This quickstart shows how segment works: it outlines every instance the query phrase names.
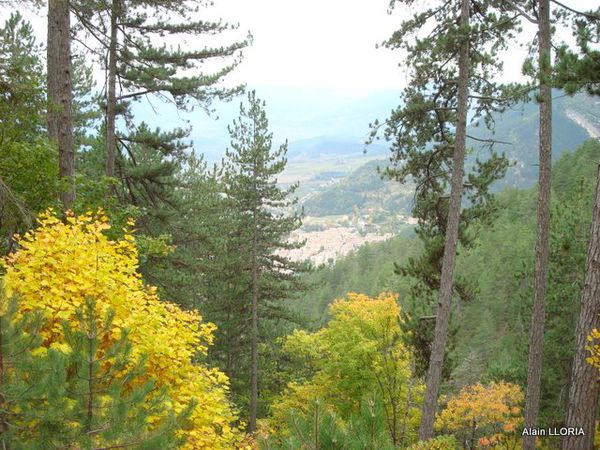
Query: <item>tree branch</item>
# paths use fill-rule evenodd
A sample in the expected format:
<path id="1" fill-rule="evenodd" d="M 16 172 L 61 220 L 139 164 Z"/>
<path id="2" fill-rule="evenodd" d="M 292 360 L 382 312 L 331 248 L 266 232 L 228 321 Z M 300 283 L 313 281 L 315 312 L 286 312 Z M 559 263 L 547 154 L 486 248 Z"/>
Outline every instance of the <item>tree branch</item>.
<path id="1" fill-rule="evenodd" d="M 523 17 L 530 22 L 537 25 L 538 24 L 538 20 L 534 18 L 518 6 L 511 0 L 502 0 L 505 1 L 503 2 L 508 4 L 515 10 Z"/>
<path id="2" fill-rule="evenodd" d="M 600 20 L 600 15 L 589 12 L 584 12 L 576 10 L 556 0 L 549 0 L 553 3 L 578 15 L 580 15 L 592 20 L 596 21 Z"/>
<path id="3" fill-rule="evenodd" d="M 484 142 L 493 144 L 494 143 L 504 144 L 509 145 L 513 145 L 513 143 L 509 142 L 492 139 L 487 139 L 479 138 L 469 135 L 467 135 L 467 138 L 480 142 Z"/>

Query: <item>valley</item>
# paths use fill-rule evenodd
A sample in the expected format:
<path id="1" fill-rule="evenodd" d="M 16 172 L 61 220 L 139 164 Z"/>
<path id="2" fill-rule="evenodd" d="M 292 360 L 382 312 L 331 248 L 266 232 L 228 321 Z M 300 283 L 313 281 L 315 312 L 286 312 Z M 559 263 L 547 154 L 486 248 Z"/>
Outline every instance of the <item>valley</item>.
<path id="1" fill-rule="evenodd" d="M 292 251 L 288 254 L 297 260 L 308 259 L 315 265 L 330 264 L 367 243 L 384 241 L 414 227 L 418 221 L 409 215 L 412 207 L 413 186 L 409 183 L 403 185 L 388 179 L 381 179 L 380 171 L 388 165 L 386 145 L 379 142 L 368 148 L 359 141 L 328 136 L 290 143 L 288 165 L 279 182 L 285 186 L 299 182 L 297 193 L 299 209 L 304 211 L 303 227 L 289 237 L 293 242 L 307 240 L 304 248 Z M 492 133 L 476 124 L 470 125 L 468 134 L 478 139 L 503 141 L 494 145 L 494 151 L 506 154 L 511 163 L 505 178 L 497 183 L 493 188 L 497 193 L 506 187 L 530 188 L 537 179 L 536 153 L 537 125 L 536 103 L 529 103 L 495 114 L 495 132 Z M 600 109 L 598 101 L 584 94 L 567 97 L 556 90 L 554 106 L 554 158 L 581 145 L 587 138 L 600 136 Z M 470 138 L 472 149 L 467 161 L 467 166 L 479 159 L 485 160 L 490 154 L 490 146 Z"/>

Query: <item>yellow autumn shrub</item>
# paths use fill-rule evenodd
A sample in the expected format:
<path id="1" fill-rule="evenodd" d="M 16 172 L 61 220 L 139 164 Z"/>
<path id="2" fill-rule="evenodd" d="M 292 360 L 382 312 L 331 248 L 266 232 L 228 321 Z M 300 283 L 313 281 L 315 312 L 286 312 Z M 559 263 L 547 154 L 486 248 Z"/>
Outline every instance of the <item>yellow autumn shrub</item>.
<path id="1" fill-rule="evenodd" d="M 466 386 L 456 395 L 449 399 L 444 410 L 436 417 L 436 429 L 451 432 L 462 437 L 461 441 L 469 442 L 469 448 L 496 448 L 509 442 L 515 442 L 520 434 L 518 430 L 523 421 L 521 410 L 521 404 L 524 397 L 521 389 L 518 385 L 502 382 L 493 382 L 486 386 L 479 383 L 472 385 Z"/>
<path id="2" fill-rule="evenodd" d="M 95 214 L 89 213 L 76 217 L 69 214 L 63 223 L 51 210 L 39 218 L 39 228 L 28 232 L 18 240 L 19 249 L 4 260 L 4 287 L 8 298 L 16 293 L 20 299 L 20 312 L 40 311 L 46 320 L 42 332 L 42 350 L 50 347 L 65 351 L 63 322 L 67 321 L 77 325 L 76 310 L 83 306 L 86 298 L 94 298 L 100 322 L 109 308 L 115 312 L 111 331 L 105 338 L 107 347 L 119 338 L 123 329 L 128 329 L 133 357 L 146 355 L 146 372 L 155 382 L 158 388 L 167 387 L 174 411 L 179 412 L 194 404 L 187 429 L 181 431 L 187 440 L 183 449 L 233 449 L 244 436 L 233 424 L 237 418 L 228 399 L 228 379 L 221 371 L 193 362 L 196 357 L 204 355 L 213 338 L 214 324 L 203 323 L 199 312 L 182 310 L 179 306 L 159 300 L 155 288 L 146 286 L 138 272 L 138 256 L 131 221 L 121 240 L 110 241 L 103 232 L 111 227 L 102 212 Z"/>
<path id="3" fill-rule="evenodd" d="M 349 292 L 344 299 L 335 300 L 329 308 L 331 319 L 325 327 L 313 333 L 297 330 L 287 337 L 283 344 L 284 352 L 310 370 L 308 379 L 303 376 L 289 383 L 282 397 L 272 407 L 272 426 L 285 430 L 287 418 L 292 410 L 306 415 L 310 407 L 317 400 L 323 401 L 323 408 L 345 419 L 359 413 L 361 404 L 368 398 L 375 397 L 382 406 L 385 418 L 391 422 L 384 424 L 395 437 L 402 436 L 407 442 L 415 440 L 420 418 L 420 404 L 423 391 L 423 384 L 414 378 L 412 371 L 412 354 L 402 340 L 403 333 L 397 295 L 385 292 L 374 298 L 363 294 Z"/>
<path id="4" fill-rule="evenodd" d="M 451 435 L 443 435 L 424 441 L 420 441 L 410 446 L 407 450 L 457 450 L 458 446 L 455 438 Z"/>

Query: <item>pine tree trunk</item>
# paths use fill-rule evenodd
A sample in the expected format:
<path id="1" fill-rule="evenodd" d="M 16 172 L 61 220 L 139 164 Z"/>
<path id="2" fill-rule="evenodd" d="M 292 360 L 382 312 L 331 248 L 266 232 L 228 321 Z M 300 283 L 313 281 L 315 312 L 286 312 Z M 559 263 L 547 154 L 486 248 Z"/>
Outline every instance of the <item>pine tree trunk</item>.
<path id="1" fill-rule="evenodd" d="M 257 249 L 258 239 L 257 235 L 258 231 L 257 216 L 256 208 L 253 212 L 253 232 L 252 255 L 252 318 L 251 323 L 252 327 L 251 358 L 251 386 L 249 431 L 252 432 L 256 431 L 257 410 L 258 396 L 258 299 L 259 295 L 258 278 L 258 264 Z"/>
<path id="2" fill-rule="evenodd" d="M 72 94 L 69 5 L 68 0 L 48 0 L 47 70 L 48 100 L 48 133 L 50 140 L 56 144 L 59 152 L 59 178 L 67 178 L 67 185 L 60 191 L 60 199 L 65 209 L 71 208 L 75 198 L 74 180 L 73 180 L 75 164 L 72 122 Z"/>
<path id="3" fill-rule="evenodd" d="M 580 313 L 576 331 L 576 348 L 573 363 L 565 423 L 565 427 L 583 427 L 585 436 L 564 436 L 562 443 L 562 450 L 593 450 L 595 425 L 598 407 L 598 399 L 600 390 L 598 369 L 585 361 L 589 354 L 586 348 L 588 344 L 587 337 L 593 329 L 600 329 L 600 181 L 600 167 L 599 167 L 587 260 L 587 268 Z"/>
<path id="4" fill-rule="evenodd" d="M 525 411 L 525 428 L 537 427 L 538 421 L 544 330 L 547 296 L 549 244 L 550 192 L 552 148 L 551 136 L 552 106 L 551 77 L 551 59 L 550 8 L 549 0 L 538 0 L 539 28 L 538 36 L 539 44 L 540 90 L 539 166 L 539 188 L 537 210 L 537 233 L 533 307 L 532 312 Z M 523 450 L 535 450 L 535 436 L 523 436 Z"/>
<path id="5" fill-rule="evenodd" d="M 426 440 L 433 437 L 435 415 L 440 385 L 449 325 L 453 284 L 453 276 L 457 245 L 463 183 L 464 161 L 465 153 L 468 98 L 469 64 L 469 42 L 467 38 L 463 38 L 460 46 L 458 63 L 459 67 L 457 124 L 451 184 L 451 189 L 440 284 L 439 301 L 437 310 L 435 331 L 429 364 L 419 435 L 420 440 Z M 470 0 L 462 0 L 460 21 L 461 27 L 469 27 Z"/>
<path id="6" fill-rule="evenodd" d="M 106 115 L 106 175 L 113 178 L 115 174 L 116 138 L 115 126 L 116 128 L 116 70 L 117 48 L 117 20 L 120 8 L 119 0 L 112 0 L 111 12 L 110 37 L 108 60 L 107 100 Z"/>

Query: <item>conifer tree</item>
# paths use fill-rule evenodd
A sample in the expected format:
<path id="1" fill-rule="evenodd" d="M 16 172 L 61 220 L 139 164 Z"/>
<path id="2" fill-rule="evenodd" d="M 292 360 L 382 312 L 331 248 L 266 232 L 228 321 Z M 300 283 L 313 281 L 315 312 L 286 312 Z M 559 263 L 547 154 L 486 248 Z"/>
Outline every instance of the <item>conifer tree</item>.
<path id="1" fill-rule="evenodd" d="M 476 136 L 466 136 L 466 110 L 474 111 L 473 119 L 492 127 L 490 112 L 502 110 L 524 92 L 515 86 L 502 86 L 493 82 L 493 74 L 502 67 L 495 57 L 515 32 L 515 14 L 504 14 L 493 1 L 455 1 L 436 2 L 425 7 L 402 25 L 385 44 L 388 48 L 403 48 L 407 53 L 407 64 L 411 71 L 411 80 L 403 95 L 403 106 L 396 108 L 385 124 L 384 138 L 393 142 L 391 161 L 394 165 L 385 174 L 401 183 L 412 177 L 416 187 L 413 215 L 419 219 L 418 235 L 425 242 L 425 253 L 418 259 L 413 259 L 399 272 L 415 277 L 419 282 L 412 295 L 426 301 L 439 289 L 435 336 L 430 356 L 426 347 L 423 351 L 429 358 L 427 385 L 420 432 L 420 439 L 432 438 L 435 412 L 444 359 L 451 308 L 451 296 L 454 291 L 464 298 L 469 296 L 471 290 L 464 282 L 454 280 L 453 269 L 457 244 L 470 245 L 474 236 L 466 230 L 471 223 L 488 220 L 494 208 L 489 188 L 493 181 L 503 176 L 507 167 L 507 159 L 493 152 L 487 161 L 476 160 L 471 165 L 472 173 L 464 177 L 463 172 L 466 138 L 478 140 Z M 432 26 L 431 33 L 418 34 L 426 24 Z M 462 209 L 462 190 L 468 204 Z M 375 123 L 374 134 L 380 126 Z"/>
<path id="2" fill-rule="evenodd" d="M 571 8 L 565 9 L 566 5 L 562 5 L 561 14 L 573 25 L 573 32 L 577 40 L 577 50 L 564 44 L 560 46 L 556 53 L 554 84 L 558 87 L 563 88 L 567 93 L 572 94 L 584 89 L 591 95 L 600 95 L 600 51 L 593 45 L 600 41 L 600 8 L 595 11 L 578 11 Z"/>
<path id="3" fill-rule="evenodd" d="M 3 313 L 0 317 L 0 400 L 2 404 L 0 416 L 0 439 L 4 448 L 16 449 L 49 448 L 122 448 L 126 447 L 145 448 L 177 448 L 179 441 L 174 433 L 184 425 L 186 410 L 177 417 L 168 407 L 168 398 L 164 392 L 155 388 L 151 379 L 146 376 L 143 359 L 133 358 L 126 329 L 118 340 L 108 347 L 101 347 L 100 343 L 112 326 L 112 314 L 109 310 L 101 321 L 94 301 L 90 299 L 78 312 L 79 321 L 78 328 L 64 323 L 65 343 L 48 349 L 40 347 L 42 316 L 36 313 L 16 314 L 18 302 L 14 300 L 5 303 Z"/>
<path id="4" fill-rule="evenodd" d="M 220 21 L 198 20 L 192 17 L 207 3 L 203 0 L 169 1 L 147 0 L 140 1 L 122 0 L 113 0 L 109 3 L 101 1 L 74 1 L 71 5 L 80 25 L 98 41 L 101 55 L 106 54 L 107 83 L 106 116 L 106 174 L 111 177 L 115 176 L 119 144 L 127 138 L 116 134 L 116 118 L 125 114 L 127 125 L 132 125 L 131 118 L 126 115 L 130 101 L 138 100 L 147 95 L 152 95 L 174 103 L 180 109 L 192 109 L 196 104 L 208 111 L 214 98 L 228 100 L 242 91 L 243 86 L 225 87 L 219 84 L 239 63 L 239 52 L 248 45 L 248 40 L 237 41 L 222 47 L 207 46 L 200 48 L 182 39 L 193 37 L 193 42 L 197 42 L 200 38 L 224 33 L 236 27 Z M 156 44 L 164 41 L 164 36 L 183 40 L 177 47 L 170 47 L 165 44 Z M 205 65 L 225 60 L 218 68 L 207 71 Z"/>
<path id="5" fill-rule="evenodd" d="M 109 310 L 103 316 L 93 299 L 87 299 L 85 305 L 77 311 L 79 326 L 74 328 L 69 324 L 65 324 L 65 343 L 69 349 L 66 356 L 67 367 L 66 392 L 72 406 L 69 420 L 78 424 L 72 427 L 73 438 L 82 448 L 94 448 L 110 446 L 153 448 L 177 448 L 181 442 L 174 435 L 179 426 L 175 414 L 168 409 L 169 400 L 164 390 L 156 390 L 152 379 L 145 380 L 144 360 L 133 356 L 126 329 L 120 338 L 108 348 L 102 348 L 101 344 L 113 326 L 114 313 Z"/>
<path id="6" fill-rule="evenodd" d="M 539 167 L 537 217 L 537 236 L 535 252 L 534 292 L 530 328 L 530 335 L 525 414 L 525 427 L 530 428 L 538 426 L 544 333 L 548 285 L 548 264 L 549 254 L 552 146 L 552 87 L 556 85 L 565 88 L 571 93 L 585 85 L 590 93 L 594 92 L 597 79 L 592 73 L 594 65 L 594 54 L 588 46 L 590 34 L 583 19 L 590 20 L 599 19 L 593 12 L 581 13 L 556 0 L 504 1 L 501 7 L 507 11 L 511 11 L 537 26 L 538 30 L 536 38 L 531 46 L 531 51 L 537 53 L 536 58 L 528 58 L 524 65 L 524 71 L 534 78 L 538 87 L 539 115 Z M 558 53 L 562 61 L 556 78 L 552 62 L 553 28 L 558 19 L 568 18 L 574 13 L 580 16 L 577 35 L 579 45 L 584 54 L 581 59 L 566 47 L 562 46 Z M 535 437 L 527 434 L 523 439 L 523 449 L 531 450 L 535 449 Z M 559 9 L 552 14 L 551 8 L 553 3 Z"/>
<path id="7" fill-rule="evenodd" d="M 11 432 L 15 431 L 15 426 L 19 421 L 18 407 L 21 406 L 30 389 L 26 380 L 19 376 L 22 372 L 23 367 L 30 368 L 31 352 L 38 347 L 41 341 L 39 334 L 41 327 L 41 318 L 39 314 L 33 314 L 25 316 L 17 317 L 18 304 L 16 300 L 1 297 L 0 328 L 0 445 L 4 448 L 8 449 L 12 448 L 12 439 Z M 43 385 L 45 389 L 52 387 L 38 379 L 35 387 Z"/>
<path id="8" fill-rule="evenodd" d="M 3 236 L 0 253 L 8 253 L 14 246 L 13 235 L 31 226 L 34 214 L 57 202 L 59 190 L 57 150 L 49 142 L 46 132 L 46 113 L 47 107 L 44 71 L 41 53 L 41 46 L 36 42 L 31 24 L 24 20 L 18 12 L 13 12 L 0 29 L 0 234 Z"/>
<path id="9" fill-rule="evenodd" d="M 525 415 L 525 427 L 532 428 L 538 425 L 539 404 L 541 385 L 541 373 L 547 297 L 548 277 L 550 204 L 552 141 L 552 78 L 550 4 L 549 0 L 539 0 L 537 3 L 539 84 L 540 115 L 539 120 L 539 170 L 537 214 L 537 237 L 535 251 L 534 297 L 531 320 Z M 535 446 L 535 436 L 525 435 L 523 439 L 523 450 L 533 450 Z"/>
<path id="10" fill-rule="evenodd" d="M 44 71 L 41 56 L 41 46 L 36 42 L 31 24 L 25 21 L 19 12 L 13 12 L 2 25 L 0 33 L 0 143 L 4 145 L 19 141 L 32 142 L 45 127 L 45 81 L 43 75 Z"/>
<path id="11" fill-rule="evenodd" d="M 65 209 L 69 209 L 73 204 L 75 197 L 74 182 L 75 158 L 73 138 L 72 111 L 72 80 L 71 57 L 71 33 L 69 0 L 48 0 L 48 7 L 47 72 L 48 104 L 48 133 L 50 140 L 57 145 L 59 153 L 59 177 L 65 181 L 65 185 L 60 194 L 60 199 Z"/>
<path id="12" fill-rule="evenodd" d="M 169 131 L 136 122 L 131 110 L 132 102 L 144 100 L 145 97 L 173 103 L 178 109 L 189 110 L 197 106 L 209 112 L 214 99 L 228 100 L 241 92 L 244 86 L 226 86 L 222 83 L 240 62 L 242 49 L 248 44 L 248 40 L 236 40 L 222 47 L 211 43 L 219 42 L 237 27 L 221 21 L 201 20 L 197 17 L 209 3 L 202 0 L 178 1 L 145 1 L 113 0 L 105 1 L 71 1 L 78 29 L 82 29 L 96 41 L 101 64 L 107 69 L 106 108 L 106 121 L 99 138 L 85 159 L 87 172 L 99 179 L 105 174 L 118 180 L 109 181 L 118 203 L 132 205 L 147 244 L 142 251 L 148 250 L 148 257 L 142 261 L 142 270 L 145 276 L 168 291 L 169 297 L 181 304 L 197 304 L 198 299 L 205 297 L 205 292 L 182 284 L 184 278 L 196 284 L 201 271 L 198 259 L 191 256 L 190 239 L 196 239 L 203 231 L 193 229 L 181 216 L 190 205 L 189 195 L 182 193 L 186 190 L 183 172 L 189 164 L 189 142 L 185 142 L 191 129 L 184 126 Z M 181 44 L 170 46 L 164 39 Z M 195 210 L 203 201 L 196 201 Z"/>
<path id="13" fill-rule="evenodd" d="M 285 212 L 297 202 L 288 198 L 298 188 L 297 183 L 284 190 L 277 185 L 278 176 L 285 169 L 286 161 L 287 143 L 272 151 L 272 134 L 268 129 L 268 122 L 265 111 L 265 103 L 257 98 L 253 90 L 248 95 L 248 108 L 241 104 L 239 117 L 229 128 L 231 139 L 231 150 L 227 150 L 224 169 L 225 192 L 230 206 L 235 230 L 235 239 L 230 242 L 231 250 L 244 258 L 242 268 L 243 278 L 235 281 L 242 284 L 237 289 L 245 293 L 240 300 L 250 307 L 250 351 L 251 355 L 250 374 L 249 431 L 255 431 L 258 407 L 259 377 L 259 344 L 262 337 L 260 320 L 282 317 L 280 300 L 288 298 L 303 287 L 298 276 L 306 267 L 284 256 L 283 251 L 299 247 L 303 244 L 286 242 L 290 233 L 301 225 L 299 214 Z"/>

